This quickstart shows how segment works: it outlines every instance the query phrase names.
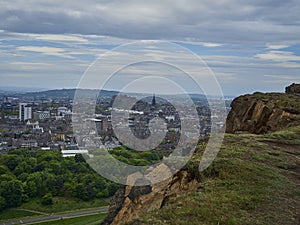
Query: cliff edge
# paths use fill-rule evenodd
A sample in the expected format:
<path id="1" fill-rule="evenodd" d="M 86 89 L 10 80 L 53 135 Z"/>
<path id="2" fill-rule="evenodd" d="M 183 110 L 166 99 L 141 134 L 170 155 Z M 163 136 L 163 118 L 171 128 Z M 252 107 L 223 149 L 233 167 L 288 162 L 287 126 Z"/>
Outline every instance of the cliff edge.
<path id="1" fill-rule="evenodd" d="M 300 124 L 300 94 L 288 94 L 290 91 L 287 93 L 255 93 L 251 95 L 247 95 L 241 96 L 233 100 L 231 104 L 232 108 L 227 118 L 226 127 L 226 133 L 243 133 L 247 132 L 249 133 L 260 134 L 277 131 L 282 129 Z"/>

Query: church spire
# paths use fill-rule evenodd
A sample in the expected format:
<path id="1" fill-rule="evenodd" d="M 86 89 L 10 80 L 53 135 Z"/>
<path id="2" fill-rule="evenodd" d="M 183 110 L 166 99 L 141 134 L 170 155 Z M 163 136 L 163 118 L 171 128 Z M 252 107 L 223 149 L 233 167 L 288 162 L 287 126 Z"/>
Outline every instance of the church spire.
<path id="1" fill-rule="evenodd" d="M 152 103 L 151 105 L 154 107 L 156 106 L 156 103 L 155 94 L 153 94 Z"/>

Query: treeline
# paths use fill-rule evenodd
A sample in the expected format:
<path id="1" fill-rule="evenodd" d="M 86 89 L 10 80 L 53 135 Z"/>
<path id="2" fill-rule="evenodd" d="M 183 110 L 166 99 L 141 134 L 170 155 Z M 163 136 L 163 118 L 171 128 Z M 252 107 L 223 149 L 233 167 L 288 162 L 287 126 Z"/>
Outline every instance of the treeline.
<path id="1" fill-rule="evenodd" d="M 28 201 L 32 198 L 41 198 L 42 204 L 52 204 L 52 196 L 75 197 L 87 201 L 97 198 L 102 198 L 112 196 L 117 189 L 118 185 L 102 177 L 93 170 L 85 161 L 81 154 L 74 157 L 63 158 L 60 152 L 56 151 L 50 151 L 19 149 L 9 151 L 8 154 L 0 155 L 0 210 L 7 208 L 19 206 L 23 203 Z"/>
<path id="2" fill-rule="evenodd" d="M 109 151 L 110 154 L 120 161 L 121 161 L 128 164 L 138 166 L 144 166 L 152 164 L 159 161 L 163 158 L 163 154 L 162 153 L 158 153 L 154 151 L 144 151 L 146 152 L 140 151 L 134 151 L 124 146 L 119 146 Z"/>
<path id="3" fill-rule="evenodd" d="M 0 211 L 6 208 L 17 207 L 33 198 L 40 198 L 43 204 L 52 204 L 52 197 L 57 196 L 72 197 L 81 199 L 87 201 L 97 198 L 104 198 L 112 196 L 118 188 L 119 185 L 104 178 L 94 171 L 80 154 L 73 157 L 68 157 L 64 158 L 60 152 L 56 151 L 31 150 L 25 149 L 19 149 L 17 150 L 11 150 L 6 154 L 0 155 Z M 112 156 L 125 163 L 139 166 L 152 164 L 162 159 L 163 155 L 155 152 L 140 152 L 131 150 L 123 146 L 121 146 L 109 151 Z M 107 165 L 114 166 L 108 159 L 98 158 L 95 151 L 95 157 L 93 158 L 94 168 L 98 165 L 103 166 Z"/>

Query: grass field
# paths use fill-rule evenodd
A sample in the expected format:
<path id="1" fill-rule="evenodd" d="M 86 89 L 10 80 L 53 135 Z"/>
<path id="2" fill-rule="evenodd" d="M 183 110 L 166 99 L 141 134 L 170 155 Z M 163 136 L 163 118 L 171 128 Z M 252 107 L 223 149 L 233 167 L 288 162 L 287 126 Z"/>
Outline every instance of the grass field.
<path id="1" fill-rule="evenodd" d="M 76 211 L 103 207 L 108 205 L 107 199 L 97 199 L 92 201 L 86 202 L 78 199 L 72 198 L 58 197 L 54 197 L 53 200 L 54 204 L 50 206 L 46 206 L 40 203 L 40 199 L 33 199 L 26 203 L 15 209 L 8 209 L 0 212 L 0 222 L 10 221 L 12 220 L 43 215 L 53 213 L 58 213 L 72 211 Z M 29 212 L 32 210 L 33 212 Z"/>
<path id="2" fill-rule="evenodd" d="M 97 208 L 109 205 L 106 199 L 97 199 L 89 202 L 83 201 L 79 199 L 60 197 L 53 197 L 53 205 L 47 206 L 44 205 L 40 203 L 40 199 L 34 199 L 28 202 L 29 203 L 24 203 L 20 208 L 22 209 L 33 210 L 46 213 L 55 213 L 69 211 L 80 210 L 92 208 Z"/>
<path id="3" fill-rule="evenodd" d="M 96 225 L 100 224 L 100 222 L 104 219 L 107 214 L 105 213 L 100 213 L 102 214 L 98 214 L 92 215 L 84 216 L 73 218 L 67 219 L 69 218 L 58 220 L 57 220 L 46 222 L 35 223 L 35 225 L 39 224 L 44 225 Z"/>
<path id="4" fill-rule="evenodd" d="M 1 212 L 0 213 L 0 222 L 3 221 L 12 219 L 16 218 L 20 218 L 34 216 L 40 215 L 40 214 L 32 212 L 25 211 L 16 209 L 8 209 L 6 210 L 5 210 Z"/>

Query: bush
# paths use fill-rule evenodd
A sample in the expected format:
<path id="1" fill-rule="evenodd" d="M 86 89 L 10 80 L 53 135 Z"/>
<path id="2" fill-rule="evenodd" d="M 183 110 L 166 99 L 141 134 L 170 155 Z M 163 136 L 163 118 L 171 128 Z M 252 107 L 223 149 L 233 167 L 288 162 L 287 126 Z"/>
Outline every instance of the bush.
<path id="1" fill-rule="evenodd" d="M 50 193 L 45 194 L 42 198 L 41 203 L 44 205 L 52 205 L 53 203 L 52 194 Z"/>
<path id="2" fill-rule="evenodd" d="M 4 199 L 1 195 L 0 197 L 0 211 L 1 211 L 6 208 L 6 202 L 5 197 Z"/>

